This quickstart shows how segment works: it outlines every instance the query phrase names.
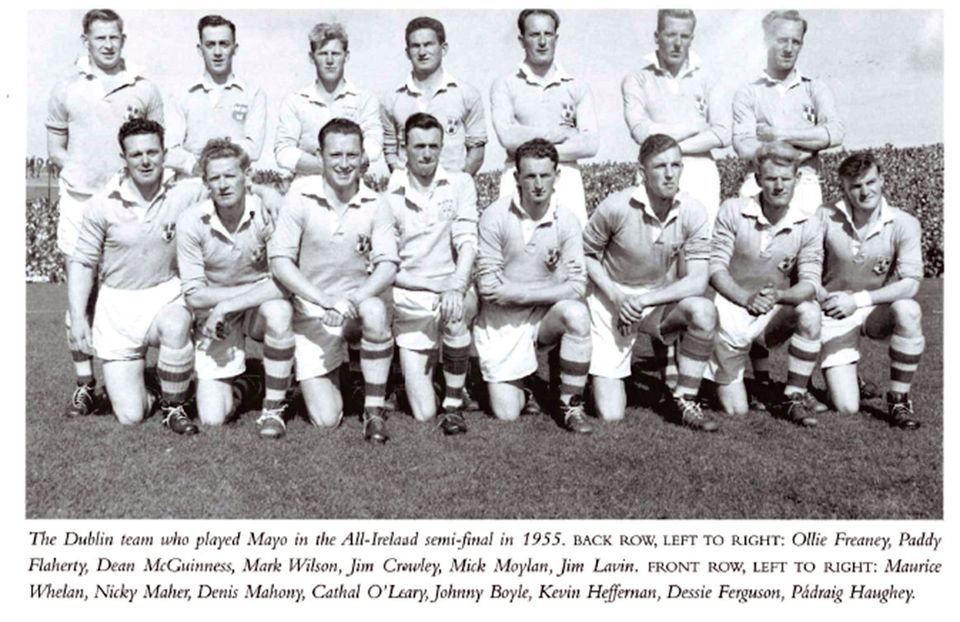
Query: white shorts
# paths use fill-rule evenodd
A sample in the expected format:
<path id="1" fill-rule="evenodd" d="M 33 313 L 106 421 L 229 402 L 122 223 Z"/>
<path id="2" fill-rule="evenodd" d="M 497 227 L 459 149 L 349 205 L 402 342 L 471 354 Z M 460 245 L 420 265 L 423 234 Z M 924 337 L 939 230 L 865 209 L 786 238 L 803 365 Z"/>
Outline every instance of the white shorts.
<path id="1" fill-rule="evenodd" d="M 85 209 L 92 195 L 79 194 L 68 190 L 61 179 L 59 183 L 59 193 L 58 206 L 59 214 L 57 226 L 57 246 L 59 250 L 69 257 L 74 253 Z"/>
<path id="2" fill-rule="evenodd" d="M 559 176 L 554 187 L 554 192 L 557 197 L 558 205 L 564 207 L 576 216 L 582 228 L 586 226 L 588 218 L 586 209 L 584 189 L 581 172 L 577 166 L 573 165 L 560 163 L 558 167 Z M 511 196 L 517 193 L 517 184 L 514 173 L 516 168 L 512 165 L 505 168 L 500 178 L 500 197 Z"/>
<path id="3" fill-rule="evenodd" d="M 704 206 L 711 231 L 719 209 L 721 188 L 720 176 L 715 161 L 709 156 L 688 156 L 683 157 L 684 166 L 680 182 L 680 190 L 690 195 Z"/>
<path id="4" fill-rule="evenodd" d="M 647 334 L 662 340 L 660 329 L 663 320 L 675 305 L 671 304 L 645 307 L 642 312 L 642 319 L 629 334 L 624 335 L 617 329 L 617 320 L 618 310 L 614 308 L 613 302 L 597 289 L 593 288 L 586 300 L 591 319 L 592 356 L 589 374 L 607 378 L 625 378 L 630 376 L 632 352 L 639 333 Z M 618 286 L 628 295 L 638 295 L 647 292 L 649 288 Z"/>
<path id="5" fill-rule="evenodd" d="M 120 360 L 135 360 L 145 357 L 149 345 L 148 340 L 149 332 L 156 318 L 163 308 L 171 304 L 185 305 L 180 289 L 180 282 L 177 277 L 151 288 L 136 290 L 125 290 L 101 286 L 96 306 L 92 331 L 93 345 L 97 356 L 105 361 Z"/>
<path id="6" fill-rule="evenodd" d="M 442 338 L 440 301 L 441 295 L 426 291 L 417 291 L 392 287 L 392 297 L 394 310 L 393 317 L 393 332 L 397 346 L 405 349 L 421 351 L 435 350 L 439 347 Z M 464 306 L 473 309 L 477 309 L 477 295 L 475 289 L 471 286 L 464 295 Z M 469 327 L 474 318 L 464 316 L 465 323 Z"/>
<path id="7" fill-rule="evenodd" d="M 823 203 L 819 175 L 812 169 L 804 167 L 799 170 L 799 178 L 794 190 L 794 196 L 791 202 L 791 206 L 798 205 L 802 213 L 808 216 L 813 216 L 817 210 Z M 753 196 L 760 193 L 761 189 L 756 182 L 755 176 L 752 172 L 747 174 L 740 189 L 739 195 L 742 197 Z"/>
<path id="8" fill-rule="evenodd" d="M 245 372 L 245 337 L 252 333 L 259 309 L 254 308 L 235 315 L 229 320 L 228 333 L 224 339 L 211 339 L 198 336 L 196 340 L 195 357 L 195 370 L 198 379 L 222 379 L 235 377 Z M 204 315 L 196 317 L 195 326 L 202 327 L 208 317 Z"/>
<path id="9" fill-rule="evenodd" d="M 777 319 L 785 313 L 792 312 L 793 307 L 776 305 L 764 315 L 758 316 L 751 315 L 747 309 L 730 301 L 718 293 L 714 301 L 718 315 L 718 332 L 713 353 L 704 377 L 721 385 L 727 385 L 743 381 L 744 373 L 752 343 Z"/>
<path id="10" fill-rule="evenodd" d="M 488 304 L 483 307 L 473 331 L 475 345 L 478 355 L 483 379 L 489 383 L 506 382 L 523 378 L 535 372 L 538 367 L 536 345 L 541 323 L 551 306 L 540 306 L 521 308 L 510 308 Z"/>
<path id="11" fill-rule="evenodd" d="M 826 369 L 832 367 L 857 363 L 860 359 L 859 342 L 861 334 L 872 338 L 881 339 L 886 338 L 893 330 L 893 320 L 889 304 L 860 307 L 851 315 L 842 319 L 835 319 L 823 314 L 821 320 L 821 335 L 822 351 L 821 368 Z"/>
<path id="12" fill-rule="evenodd" d="M 346 321 L 340 327 L 330 327 L 321 322 L 326 312 L 323 308 L 294 296 L 293 302 L 294 312 L 292 326 L 295 343 L 295 361 L 296 379 L 300 381 L 329 374 L 349 359 L 348 345 L 344 334 L 360 334 L 360 319 Z"/>

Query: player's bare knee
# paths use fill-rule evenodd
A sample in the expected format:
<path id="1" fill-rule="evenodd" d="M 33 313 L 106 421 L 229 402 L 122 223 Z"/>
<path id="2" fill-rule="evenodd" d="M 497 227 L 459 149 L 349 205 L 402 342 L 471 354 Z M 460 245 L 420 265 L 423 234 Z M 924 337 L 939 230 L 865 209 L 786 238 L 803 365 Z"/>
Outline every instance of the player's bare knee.
<path id="1" fill-rule="evenodd" d="M 161 342 L 166 345 L 177 347 L 183 347 L 189 340 L 192 315 L 185 308 L 167 309 L 157 320 L 157 327 Z"/>
<path id="2" fill-rule="evenodd" d="M 373 338 L 384 339 L 389 337 L 389 330 L 387 312 L 386 308 L 382 300 L 375 297 L 371 297 L 361 302 L 358 309 L 362 324 L 362 330 L 365 338 Z"/>
<path id="3" fill-rule="evenodd" d="M 890 306 L 894 322 L 894 332 L 903 335 L 908 335 L 919 334 L 922 320 L 922 310 L 919 304 L 914 300 L 910 299 L 894 301 Z"/>
<path id="4" fill-rule="evenodd" d="M 807 301 L 796 306 L 797 332 L 802 336 L 811 339 L 816 339 L 820 337 L 821 319 L 822 316 L 820 307 L 815 303 Z"/>
<path id="5" fill-rule="evenodd" d="M 141 423 L 145 416 L 145 409 L 143 405 L 134 403 L 119 403 L 115 401 L 111 405 L 115 416 L 118 422 L 123 425 L 135 425 Z"/>
<path id="6" fill-rule="evenodd" d="M 201 424 L 208 426 L 222 426 L 226 421 L 229 413 L 226 409 L 216 408 L 205 408 L 203 409 L 198 409 L 198 414 Z"/>
<path id="7" fill-rule="evenodd" d="M 291 332 L 292 316 L 292 305 L 286 300 L 271 300 L 262 304 L 259 308 L 258 312 L 266 327 L 267 332 L 273 335 L 281 335 Z"/>
<path id="8" fill-rule="evenodd" d="M 578 301 L 571 301 L 563 301 L 561 311 L 565 332 L 578 336 L 586 336 L 590 334 L 590 316 L 586 305 Z"/>
<path id="9" fill-rule="evenodd" d="M 682 301 L 689 329 L 697 331 L 712 333 L 716 330 L 718 322 L 718 316 L 715 305 L 708 299 L 701 297 L 692 297 Z"/>
<path id="10" fill-rule="evenodd" d="M 620 407 L 595 401 L 594 405 L 597 415 L 605 422 L 612 423 L 622 421 L 625 417 L 625 408 Z"/>

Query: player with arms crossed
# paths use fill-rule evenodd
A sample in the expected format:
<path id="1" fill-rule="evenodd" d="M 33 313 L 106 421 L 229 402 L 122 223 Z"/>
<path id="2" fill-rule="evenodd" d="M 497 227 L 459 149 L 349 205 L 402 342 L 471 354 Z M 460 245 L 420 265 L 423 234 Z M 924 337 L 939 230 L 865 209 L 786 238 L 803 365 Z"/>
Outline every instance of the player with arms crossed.
<path id="1" fill-rule="evenodd" d="M 353 121 L 337 118 L 324 125 L 318 138 L 323 176 L 308 176 L 294 183 L 287 195 L 268 248 L 271 270 L 278 282 L 294 295 L 294 326 L 296 372 L 311 420 L 320 427 L 335 428 L 342 418 L 343 403 L 337 371 L 340 365 L 348 360 L 347 341 L 361 340 L 361 370 L 365 384 L 363 421 L 365 440 L 386 443 L 384 403 L 386 385 L 393 351 L 389 309 L 382 296 L 393 282 L 400 262 L 397 252 L 395 225 L 388 202 L 360 182 L 364 154 L 362 129 Z"/>
<path id="2" fill-rule="evenodd" d="M 408 399 L 415 418 L 425 422 L 435 416 L 437 408 L 432 381 L 438 346 L 442 343 L 442 367 L 446 385 L 439 426 L 447 436 L 467 432 L 461 409 L 463 405 L 463 389 L 468 369 L 471 338 L 470 328 L 476 315 L 478 302 L 471 280 L 477 245 L 477 197 L 473 180 L 467 173 L 446 171 L 439 163 L 443 152 L 444 132 L 440 122 L 430 114 L 416 113 L 407 119 L 404 131 L 406 169 L 397 181 L 398 187 L 385 195 L 390 204 L 399 232 L 400 266 L 393 289 L 394 329 Z"/>
<path id="3" fill-rule="evenodd" d="M 48 154 L 51 163 L 60 169 L 58 199 L 57 245 L 69 264 L 74 251 L 85 208 L 93 195 L 105 187 L 124 165 L 124 160 L 118 156 L 115 142 L 118 130 L 123 123 L 134 118 L 144 118 L 163 123 L 163 100 L 155 85 L 144 78 L 142 69 L 127 63 L 122 54 L 126 38 L 121 17 L 111 9 L 94 9 L 84 14 L 82 40 L 88 55 L 78 58 L 73 74 L 57 83 L 50 95 L 48 116 L 46 121 Z M 74 341 L 68 312 L 66 320 L 68 339 L 76 374 L 77 386 L 65 411 L 66 416 L 86 415 L 95 410 L 93 357 Z"/>
<path id="4" fill-rule="evenodd" d="M 825 227 L 824 246 L 822 318 L 823 370 L 832 402 L 840 414 L 858 413 L 860 405 L 857 377 L 860 333 L 876 340 L 889 336 L 890 381 L 887 399 L 889 421 L 898 428 L 914 430 L 920 426 L 909 399 L 910 386 L 925 346 L 921 323 L 921 306 L 914 300 L 923 276 L 920 222 L 915 217 L 887 203 L 883 196 L 883 174 L 873 155 L 862 153 L 847 157 L 837 169 L 844 199 L 835 205 L 822 207 L 820 215 Z"/>
<path id="5" fill-rule="evenodd" d="M 651 134 L 666 134 L 678 142 L 683 158 L 682 190 L 697 200 L 707 211 L 709 224 L 711 228 L 720 202 L 720 177 L 710 150 L 729 146 L 731 139 L 730 106 L 724 101 L 718 79 L 705 69 L 699 56 L 690 50 L 696 24 L 696 16 L 692 10 L 662 9 L 657 12 L 657 29 L 653 36 L 658 48 L 643 59 L 643 68 L 624 77 L 621 86 L 624 116 L 632 138 L 640 146 Z"/>
<path id="6" fill-rule="evenodd" d="M 171 145 L 166 161 L 168 167 L 183 175 L 191 176 L 202 175 L 198 159 L 201 152 L 209 140 L 226 136 L 242 147 L 251 161 L 259 160 L 265 136 L 267 107 L 264 92 L 238 79 L 233 72 L 233 60 L 238 50 L 235 24 L 219 15 L 206 15 L 199 20 L 197 27 L 199 38 L 197 49 L 204 63 L 204 73 L 175 98 L 168 124 L 168 141 Z"/>
<path id="7" fill-rule="evenodd" d="M 781 417 L 802 426 L 815 426 L 818 422 L 811 412 L 811 397 L 806 389 L 820 353 L 821 310 L 814 300 L 819 289 L 823 257 L 822 228 L 818 219 L 808 215 L 791 202 L 797 178 L 797 151 L 785 143 L 774 142 L 763 145 L 756 153 L 757 182 L 761 189 L 759 195 L 729 199 L 721 205 L 714 228 L 710 264 L 710 283 L 718 293 L 715 302 L 719 320 L 718 336 L 707 375 L 717 382 L 719 403 L 728 415 L 746 415 L 748 407 L 743 375 L 751 344 L 756 342 L 771 348 L 789 339 L 788 377 L 779 413 Z"/>
<path id="8" fill-rule="evenodd" d="M 560 18 L 552 9 L 524 9 L 518 16 L 519 41 L 524 50 L 525 58 L 516 71 L 493 82 L 490 95 L 493 126 L 502 145 L 507 152 L 507 164 L 501 177 L 500 198 L 510 198 L 516 193 L 511 160 L 520 145 L 534 138 L 544 139 L 556 147 L 560 163 L 555 181 L 557 198 L 562 206 L 575 216 L 582 227 L 587 221 L 583 182 L 576 160 L 595 156 L 599 147 L 596 113 L 592 94 L 587 84 L 570 76 L 555 60 Z"/>
<path id="9" fill-rule="evenodd" d="M 346 32 L 340 24 L 317 23 L 309 34 L 310 51 L 308 55 L 316 70 L 316 82 L 287 96 L 281 103 L 275 140 L 274 151 L 278 166 L 292 173 L 302 175 L 315 175 L 324 173 L 319 151 L 321 146 L 317 142 L 319 131 L 333 118 L 345 118 L 355 122 L 363 129 L 364 159 L 362 170 L 381 156 L 383 136 L 379 103 L 373 95 L 356 87 L 344 77 L 344 68 L 349 56 L 349 42 Z"/>
<path id="10" fill-rule="evenodd" d="M 590 316 L 583 299 L 586 283 L 581 229 L 576 216 L 559 204 L 554 191 L 559 159 L 557 149 L 545 139 L 534 139 L 519 146 L 514 153 L 517 190 L 513 196 L 501 198 L 485 209 L 480 219 L 477 270 L 478 288 L 483 301 L 474 332 L 483 378 L 488 384 L 491 407 L 497 419 L 512 421 L 519 416 L 526 398 L 520 381 L 538 369 L 537 347 L 560 347 L 560 411 L 565 428 L 582 435 L 593 431 L 585 415 L 582 399 L 591 357 Z"/>
<path id="11" fill-rule="evenodd" d="M 258 197 L 247 193 L 245 174 L 251 162 L 243 148 L 227 139 L 212 139 L 202 150 L 198 164 L 211 199 L 185 211 L 178 220 L 177 253 L 182 290 L 187 304 L 198 318 L 199 333 L 196 346 L 197 404 L 200 421 L 207 425 L 221 425 L 237 408 L 231 381 L 245 371 L 245 336 L 262 343 L 266 390 L 258 423 L 259 434 L 266 438 L 277 438 L 285 433 L 284 400 L 293 365 L 294 340 L 291 328 L 292 307 L 268 272 L 266 245 L 273 230 L 273 221 Z"/>
<path id="12" fill-rule="evenodd" d="M 443 169 L 451 173 L 463 171 L 474 176 L 482 165 L 487 137 L 482 100 L 477 89 L 456 79 L 443 68 L 443 59 L 448 49 L 445 29 L 441 21 L 428 17 L 416 17 L 408 23 L 405 30 L 406 55 L 411 64 L 411 73 L 407 81 L 385 95 L 381 108 L 384 137 L 383 146 L 385 161 L 392 172 L 404 168 L 404 130 L 407 119 L 415 113 L 428 113 L 439 120 L 444 133 L 440 163 Z M 391 176 L 391 180 L 402 181 L 403 172 Z"/>
<path id="13" fill-rule="evenodd" d="M 676 360 L 679 376 L 671 397 L 675 421 L 699 431 L 717 431 L 718 424 L 702 412 L 696 399 L 703 373 L 713 350 L 717 321 L 715 305 L 704 296 L 709 277 L 710 227 L 706 210 L 694 197 L 678 191 L 684 166 L 681 146 L 668 135 L 654 134 L 644 139 L 639 156 L 643 186 L 623 190 L 606 197 L 593 213 L 583 235 L 587 269 L 592 285 L 586 298 L 591 315 L 593 396 L 598 414 L 607 422 L 623 419 L 626 402 L 623 378 L 629 377 L 632 351 L 639 331 L 671 344 L 679 339 Z"/>
<path id="14" fill-rule="evenodd" d="M 163 127 L 155 121 L 136 119 L 122 124 L 118 137 L 126 171 L 91 200 L 86 209 L 74 253 L 69 264 L 68 294 L 73 336 L 82 351 L 102 358 L 105 384 L 117 419 L 124 424 L 140 423 L 152 407 L 152 396 L 147 393 L 144 378 L 144 360 L 148 347 L 159 347 L 158 367 L 162 396 L 163 424 L 179 434 L 193 434 L 199 431 L 183 410 L 193 371 L 194 354 L 190 338 L 191 314 L 183 302 L 176 270 L 176 222 L 183 210 L 205 198 L 205 187 L 194 179 L 174 185 L 163 177 Z M 96 277 L 101 284 L 91 330 L 85 310 Z"/>

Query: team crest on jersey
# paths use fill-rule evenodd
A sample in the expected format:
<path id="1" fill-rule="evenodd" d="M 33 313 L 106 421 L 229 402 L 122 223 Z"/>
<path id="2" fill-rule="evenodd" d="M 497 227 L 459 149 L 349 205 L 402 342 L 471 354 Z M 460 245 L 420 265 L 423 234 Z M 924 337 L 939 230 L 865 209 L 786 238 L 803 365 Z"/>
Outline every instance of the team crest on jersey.
<path id="1" fill-rule="evenodd" d="M 559 247 L 553 247 L 548 249 L 545 257 L 544 262 L 547 268 L 551 271 L 555 270 L 560 260 L 560 251 Z"/>
<path id="2" fill-rule="evenodd" d="M 232 116 L 236 121 L 240 122 L 244 122 L 247 116 L 248 112 L 248 107 L 246 104 L 236 103 L 233 110 Z"/>
<path id="3" fill-rule="evenodd" d="M 707 111 L 707 104 L 706 100 L 699 94 L 695 96 L 695 101 L 697 110 L 700 115 L 706 117 Z"/>
<path id="4" fill-rule="evenodd" d="M 778 269 L 784 274 L 789 274 L 793 268 L 796 262 L 796 256 L 786 256 L 778 265 Z"/>
<path id="5" fill-rule="evenodd" d="M 162 232 L 162 236 L 165 241 L 169 242 L 173 240 L 175 236 L 176 223 L 172 222 L 163 224 Z"/>
<path id="6" fill-rule="evenodd" d="M 128 121 L 136 119 L 141 119 L 146 117 L 145 112 L 141 108 L 134 104 L 128 104 L 126 108 L 126 120 Z"/>
<path id="7" fill-rule="evenodd" d="M 811 105 L 805 104 L 803 107 L 803 118 L 813 125 L 817 125 L 817 116 L 815 108 Z"/>
<path id="8" fill-rule="evenodd" d="M 449 198 L 440 201 L 439 204 L 440 216 L 442 220 L 453 220 L 456 214 L 456 204 L 454 200 Z"/>
<path id="9" fill-rule="evenodd" d="M 360 255 L 368 255 L 372 247 L 371 242 L 370 236 L 363 234 L 359 234 L 357 243 L 355 249 L 356 253 Z"/>
<path id="10" fill-rule="evenodd" d="M 451 136 L 456 134 L 458 130 L 458 119 L 447 117 L 446 122 L 445 130 L 446 134 Z"/>
<path id="11" fill-rule="evenodd" d="M 266 253 L 266 247 L 262 245 L 252 250 L 251 254 L 251 258 L 254 264 L 259 264 L 264 260 Z"/>
<path id="12" fill-rule="evenodd" d="M 564 124 L 572 127 L 576 127 L 576 109 L 573 104 L 565 102 L 561 103 L 561 114 Z"/>
<path id="13" fill-rule="evenodd" d="M 889 270 L 891 264 L 891 260 L 889 257 L 881 256 L 877 260 L 873 268 L 873 272 L 879 276 L 886 274 Z"/>

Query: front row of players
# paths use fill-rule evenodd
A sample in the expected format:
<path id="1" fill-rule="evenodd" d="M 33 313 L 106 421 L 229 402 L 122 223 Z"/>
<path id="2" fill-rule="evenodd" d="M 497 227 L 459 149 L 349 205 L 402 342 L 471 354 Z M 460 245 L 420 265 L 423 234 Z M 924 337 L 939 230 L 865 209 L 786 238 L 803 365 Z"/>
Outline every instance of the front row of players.
<path id="1" fill-rule="evenodd" d="M 702 409 L 698 394 L 703 377 L 716 383 L 720 410 L 740 416 L 749 410 L 743 375 L 751 347 L 788 343 L 788 377 L 777 415 L 804 427 L 818 424 L 807 385 L 820 357 L 832 403 L 844 415 L 860 411 L 857 377 L 860 334 L 890 341 L 889 418 L 902 429 L 918 428 L 907 393 L 924 346 L 916 294 L 923 271 L 918 220 L 884 201 L 881 168 L 869 154 L 851 155 L 838 169 L 844 200 L 808 216 L 791 204 L 797 177 L 797 153 L 783 142 L 764 145 L 755 156 L 759 194 L 725 201 L 712 224 L 702 204 L 678 190 L 684 162 L 676 141 L 664 135 L 651 135 L 639 150 L 642 185 L 611 194 L 596 208 L 583 232 L 575 216 L 557 205 L 558 154 L 551 144 L 537 138 L 515 151 L 517 193 L 492 203 L 478 220 L 476 191 L 471 177 L 438 167 L 444 132 L 435 117 L 416 113 L 405 125 L 408 174 L 382 196 L 362 184 L 364 158 L 361 128 L 349 120 L 333 119 L 318 134 L 323 174 L 297 179 L 284 198 L 267 186 L 247 188 L 245 151 L 226 140 L 211 140 L 199 158 L 202 179 L 173 184 L 163 176 L 163 127 L 149 120 L 126 122 L 118 134 L 126 171 L 88 206 L 69 271 L 71 332 L 82 351 L 98 353 L 115 415 L 124 423 L 137 423 L 151 410 L 156 391 L 144 387 L 144 356 L 149 346 L 158 346 L 159 404 L 166 426 L 183 435 L 198 431 L 183 407 L 195 369 L 200 423 L 222 424 L 238 406 L 233 380 L 245 372 L 244 338 L 262 341 L 265 392 L 258 424 L 262 437 L 283 436 L 285 400 L 294 366 L 310 420 L 319 427 L 337 427 L 344 413 L 339 371 L 357 343 L 363 384 L 364 438 L 385 443 L 385 393 L 396 342 L 411 411 L 422 422 L 438 416 L 433 373 L 439 357 L 446 386 L 438 420 L 446 435 L 467 431 L 461 409 L 472 340 L 496 418 L 515 420 L 525 406 L 524 379 L 538 369 L 538 350 L 559 349 L 559 411 L 566 428 L 579 434 L 593 431 L 582 398 L 589 374 L 597 416 L 609 422 L 623 418 L 632 353 L 639 332 L 673 348 L 664 373 L 673 420 L 696 430 L 716 431 L 719 423 Z M 100 285 L 91 328 L 86 303 L 97 278 Z"/>

